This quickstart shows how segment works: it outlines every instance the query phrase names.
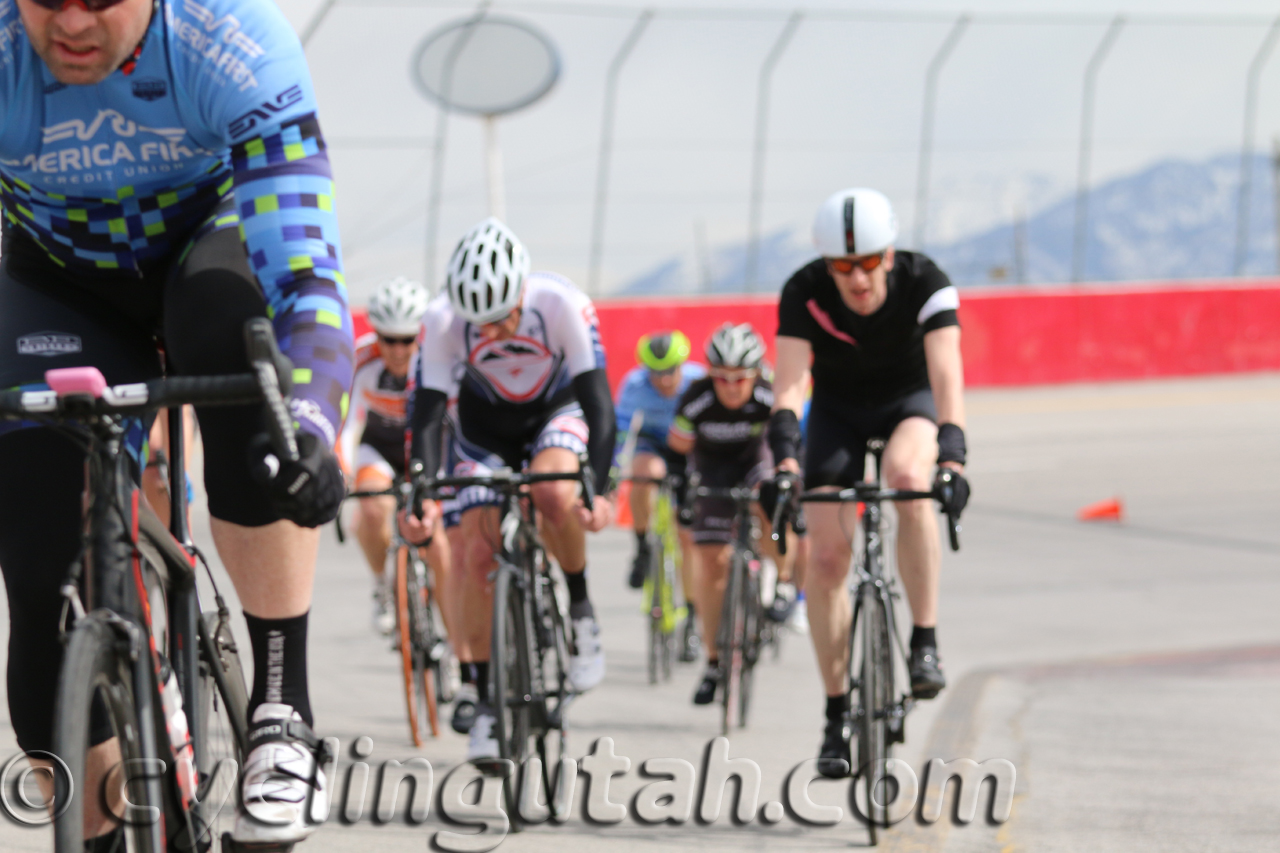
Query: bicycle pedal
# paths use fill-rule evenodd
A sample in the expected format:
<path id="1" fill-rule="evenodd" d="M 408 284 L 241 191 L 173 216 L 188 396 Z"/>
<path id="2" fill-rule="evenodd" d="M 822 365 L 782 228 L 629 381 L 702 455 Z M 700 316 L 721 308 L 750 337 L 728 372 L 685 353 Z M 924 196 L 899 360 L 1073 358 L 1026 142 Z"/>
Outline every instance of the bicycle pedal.
<path id="1" fill-rule="evenodd" d="M 224 853 L 290 853 L 296 842 L 271 842 L 257 843 L 236 841 L 228 831 L 222 835 L 221 848 Z"/>

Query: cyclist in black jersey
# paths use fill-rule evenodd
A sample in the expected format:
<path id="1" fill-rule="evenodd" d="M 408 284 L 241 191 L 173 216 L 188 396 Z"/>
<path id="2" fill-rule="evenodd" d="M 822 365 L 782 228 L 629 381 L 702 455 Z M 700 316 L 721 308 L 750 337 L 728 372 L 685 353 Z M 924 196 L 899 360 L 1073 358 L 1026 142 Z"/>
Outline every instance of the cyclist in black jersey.
<path id="1" fill-rule="evenodd" d="M 762 376 L 765 345 L 749 324 L 735 325 L 727 322 L 714 333 L 706 348 L 710 376 L 694 381 L 681 397 L 666 441 L 672 451 L 689 455 L 692 484 L 715 488 L 758 485 L 770 477 L 775 464 L 765 435 L 774 399 L 771 382 Z M 732 554 L 736 505 L 730 498 L 694 498 L 693 538 L 698 554 L 697 572 L 698 610 L 702 615 L 703 642 L 708 654 L 707 669 L 693 699 L 695 704 L 711 704 L 724 675 L 718 661 L 716 637 Z M 762 530 L 762 551 L 778 565 L 780 577 L 789 578 L 785 561 L 770 538 L 769 520 L 756 508 L 756 514 Z"/>
<path id="2" fill-rule="evenodd" d="M 812 361 L 813 398 L 808 418 L 803 473 L 806 488 L 839 488 L 863 479 L 867 439 L 885 437 L 882 480 L 890 488 L 928 491 L 935 464 L 962 472 L 965 459 L 963 384 L 957 290 L 935 263 L 921 253 L 895 250 L 897 224 L 887 197 L 872 189 L 839 191 L 824 203 L 814 223 L 814 237 L 821 257 L 798 270 L 784 286 L 779 304 L 778 361 L 769 438 L 780 469 L 799 471 L 799 420 Z M 841 519 L 848 505 L 815 503 L 807 508 L 810 548 L 806 581 L 810 630 L 827 697 L 827 723 L 821 758 L 849 760 L 848 686 L 845 682 L 851 615 L 846 583 L 851 557 L 852 518 Z M 898 503 L 898 567 L 914 617 L 909 668 L 913 693 L 919 699 L 933 698 L 946 685 L 937 654 L 936 627 L 940 549 L 937 521 L 929 500 Z M 962 510 L 968 496 L 968 484 L 960 477 L 954 511 Z"/>

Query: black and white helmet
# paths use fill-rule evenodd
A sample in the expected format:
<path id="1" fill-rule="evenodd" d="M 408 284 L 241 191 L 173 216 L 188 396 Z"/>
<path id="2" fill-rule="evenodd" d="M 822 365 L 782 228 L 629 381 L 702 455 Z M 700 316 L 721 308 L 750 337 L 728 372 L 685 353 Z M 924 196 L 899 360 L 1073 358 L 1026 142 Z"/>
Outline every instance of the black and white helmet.
<path id="1" fill-rule="evenodd" d="M 388 335 L 408 335 L 417 333 L 430 299 L 430 294 L 425 287 L 417 282 L 402 277 L 398 277 L 379 286 L 370 300 L 368 308 L 368 321 L 375 331 Z"/>
<path id="2" fill-rule="evenodd" d="M 706 354 L 709 366 L 715 367 L 754 369 L 760 367 L 766 352 L 764 342 L 749 323 L 737 325 L 725 323 L 714 332 L 706 346 Z"/>
<path id="3" fill-rule="evenodd" d="M 451 305 L 456 313 L 472 324 L 480 325 L 498 320 L 506 316 L 519 305 L 524 281 L 530 269 L 529 257 L 523 245 L 510 229 L 495 217 L 489 217 L 473 227 L 457 246 L 449 262 L 446 284 Z"/>

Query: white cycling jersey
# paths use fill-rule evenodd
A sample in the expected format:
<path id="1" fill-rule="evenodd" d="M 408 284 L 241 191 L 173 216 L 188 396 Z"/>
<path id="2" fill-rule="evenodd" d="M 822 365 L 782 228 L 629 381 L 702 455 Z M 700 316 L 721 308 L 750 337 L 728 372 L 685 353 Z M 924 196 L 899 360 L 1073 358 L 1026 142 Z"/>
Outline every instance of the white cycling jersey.
<path id="1" fill-rule="evenodd" d="M 577 375 L 606 366 L 596 315 L 590 299 L 565 278 L 551 273 L 535 272 L 525 279 L 520 322 L 514 336 L 504 341 L 488 341 L 478 328 L 455 314 L 445 293 L 433 300 L 424 317 L 424 333 L 418 363 L 417 386 L 458 397 L 463 431 L 468 433 L 477 413 L 486 413 L 481 429 L 492 435 L 517 435 L 528 431 L 532 425 L 573 399 L 572 381 Z"/>
<path id="2" fill-rule="evenodd" d="M 396 377 L 388 371 L 382 358 L 376 334 L 370 333 L 357 341 L 356 367 L 346 419 L 340 440 L 340 450 L 347 465 L 358 465 L 357 445 L 371 446 L 397 470 L 403 468 L 405 453 L 406 406 L 410 388 L 407 376 Z"/>

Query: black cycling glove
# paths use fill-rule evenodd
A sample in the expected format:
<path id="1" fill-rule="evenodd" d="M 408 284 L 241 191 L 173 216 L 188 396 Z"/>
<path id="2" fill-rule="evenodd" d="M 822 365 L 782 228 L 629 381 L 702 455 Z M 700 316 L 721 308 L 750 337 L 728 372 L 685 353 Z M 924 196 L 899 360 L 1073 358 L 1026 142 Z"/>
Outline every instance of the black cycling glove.
<path id="1" fill-rule="evenodd" d="M 949 514 L 958 518 L 966 507 L 971 493 L 970 485 L 964 476 L 952 469 L 944 468 L 939 470 L 935 479 L 935 488 L 940 489 L 943 496 L 943 508 Z"/>
<path id="2" fill-rule="evenodd" d="M 332 451 L 313 434 L 299 431 L 296 436 L 299 458 L 296 462 L 283 462 L 274 454 L 267 434 L 261 434 L 253 439 L 250 448 L 250 464 L 254 479 L 267 488 L 273 508 L 284 518 L 304 527 L 313 528 L 329 522 L 336 517 L 346 492 L 342 471 Z"/>

